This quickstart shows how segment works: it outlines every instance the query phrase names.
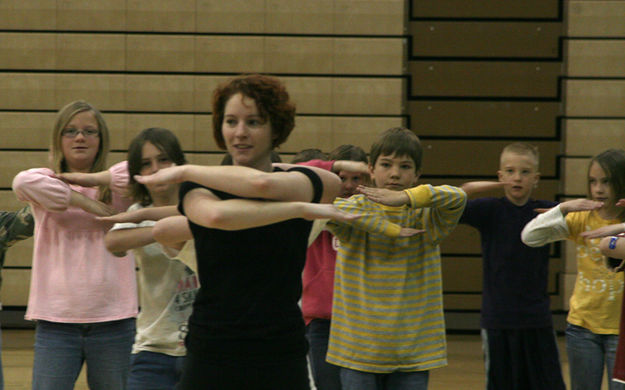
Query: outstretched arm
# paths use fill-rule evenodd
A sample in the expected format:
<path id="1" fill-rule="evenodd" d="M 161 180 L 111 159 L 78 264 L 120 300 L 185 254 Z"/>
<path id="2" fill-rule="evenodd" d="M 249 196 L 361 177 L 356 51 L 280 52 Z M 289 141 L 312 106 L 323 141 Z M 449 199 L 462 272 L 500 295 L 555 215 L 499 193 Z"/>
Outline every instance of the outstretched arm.
<path id="1" fill-rule="evenodd" d="M 70 195 L 70 199 L 69 204 L 73 206 L 78 207 L 89 213 L 99 217 L 103 217 L 110 216 L 116 213 L 116 210 L 110 206 L 102 202 L 90 198 L 77 191 L 71 190 Z"/>
<path id="2" fill-rule="evenodd" d="M 537 247 L 545 245 L 549 243 L 565 239 L 569 236 L 569 230 L 565 219 L 565 215 L 570 212 L 593 210 L 602 207 L 603 203 L 586 199 L 578 199 L 564 202 L 542 214 L 538 215 L 525 226 L 521 234 L 522 242 L 531 247 Z"/>
<path id="3" fill-rule="evenodd" d="M 185 195 L 183 203 L 186 216 L 193 222 L 201 226 L 226 230 L 238 230 L 267 225 L 294 218 L 317 219 L 334 219 L 344 221 L 351 220 L 359 216 L 345 213 L 340 211 L 330 204 L 317 204 L 305 202 L 282 202 L 242 199 L 235 199 L 221 200 L 215 197 L 209 190 L 201 188 L 195 188 Z"/>
<path id="4" fill-rule="evenodd" d="M 180 215 L 165 218 L 160 220 L 155 224 L 153 234 L 155 240 L 165 246 L 174 248 L 180 250 L 184 243 L 189 240 L 193 239 L 192 233 L 189 227 L 187 217 Z"/>
<path id="5" fill-rule="evenodd" d="M 617 261 L 620 260 L 625 259 L 625 238 L 621 236 L 604 237 L 600 242 L 599 247 L 603 255 L 607 257 L 607 261 L 606 266 L 610 269 L 615 272 L 623 271 L 625 268 L 625 261 Z"/>
<path id="6" fill-rule="evenodd" d="M 601 227 L 597 229 L 590 231 L 585 231 L 579 234 L 580 236 L 588 239 L 597 238 L 616 235 L 625 232 L 625 224 L 619 223 L 620 224 L 615 224 Z"/>
<path id="7" fill-rule="evenodd" d="M 102 217 L 98 218 L 99 220 L 116 223 L 139 223 L 143 221 L 156 221 L 171 216 L 180 215 L 177 210 L 177 206 L 173 205 L 171 206 L 149 207 L 123 212 L 110 216 Z"/>
<path id="8" fill-rule="evenodd" d="M 4 250 L 19 241 L 30 237 L 33 235 L 34 225 L 34 219 L 29 205 L 15 212 L 0 212 L 0 250 Z"/>
<path id="9" fill-rule="evenodd" d="M 105 245 L 108 251 L 119 257 L 125 256 L 127 251 L 131 249 L 139 248 L 152 243 L 155 241 L 152 234 L 153 226 L 141 227 L 112 230 L 107 233 L 105 237 Z"/>
<path id="10" fill-rule="evenodd" d="M 307 176 L 300 172 L 295 171 L 283 172 L 264 172 L 251 168 L 239 166 L 210 166 L 184 165 L 162 169 L 150 176 L 137 176 L 135 180 L 144 184 L 191 181 L 213 189 L 222 191 L 246 198 L 257 198 L 284 201 L 300 201 L 307 202 L 312 199 L 314 190 L 312 185 Z M 323 188 L 321 203 L 331 203 L 340 191 L 340 179 L 333 173 L 315 167 L 305 167 L 315 172 L 322 182 Z"/>
<path id="11" fill-rule="evenodd" d="M 460 186 L 465 192 L 469 196 L 476 194 L 493 190 L 503 189 L 505 185 L 510 184 L 506 182 L 496 181 L 473 181 L 471 182 L 466 182 Z"/>

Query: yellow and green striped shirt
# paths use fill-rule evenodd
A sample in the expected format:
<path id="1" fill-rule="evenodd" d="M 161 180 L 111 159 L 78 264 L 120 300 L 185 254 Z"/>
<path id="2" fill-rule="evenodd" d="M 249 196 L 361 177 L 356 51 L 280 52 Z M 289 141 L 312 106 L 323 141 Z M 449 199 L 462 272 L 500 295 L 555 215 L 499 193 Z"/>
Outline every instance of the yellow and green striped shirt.
<path id="1" fill-rule="evenodd" d="M 410 206 L 391 207 L 372 202 L 363 195 L 357 195 L 347 199 L 336 198 L 335 206 L 348 213 L 362 214 L 362 218 L 346 223 L 331 221 L 328 225 L 341 242 L 337 257 L 334 288 L 332 322 L 327 361 L 336 365 L 366 372 L 380 373 L 428 370 L 446 365 L 446 347 L 442 297 L 442 282 L 439 244 L 456 226 L 466 203 L 466 194 L 458 187 L 422 185 L 405 191 L 410 199 Z M 398 237 L 401 227 L 424 229 L 425 233 L 409 237 Z"/>

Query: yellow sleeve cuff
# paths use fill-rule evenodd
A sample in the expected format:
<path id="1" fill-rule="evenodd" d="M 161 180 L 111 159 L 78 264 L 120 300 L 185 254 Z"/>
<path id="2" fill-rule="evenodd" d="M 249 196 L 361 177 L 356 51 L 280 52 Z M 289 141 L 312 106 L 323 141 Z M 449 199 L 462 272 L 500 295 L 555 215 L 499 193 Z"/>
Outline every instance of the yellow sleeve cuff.
<path id="1" fill-rule="evenodd" d="M 399 237 L 401 230 L 401 226 L 394 223 L 388 223 L 385 230 L 384 235 L 391 237 Z"/>
<path id="2" fill-rule="evenodd" d="M 419 185 L 419 186 L 411 188 L 404 190 L 409 198 L 410 202 L 410 206 L 414 208 L 425 207 L 431 204 L 432 199 L 432 195 L 430 189 L 428 185 Z"/>

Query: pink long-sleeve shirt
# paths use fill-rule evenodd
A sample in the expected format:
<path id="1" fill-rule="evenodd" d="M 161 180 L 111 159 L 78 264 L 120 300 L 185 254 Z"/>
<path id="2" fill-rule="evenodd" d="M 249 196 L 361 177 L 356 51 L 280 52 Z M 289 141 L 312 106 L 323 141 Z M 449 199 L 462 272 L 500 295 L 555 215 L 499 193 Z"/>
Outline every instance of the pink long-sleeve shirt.
<path id="1" fill-rule="evenodd" d="M 97 198 L 98 189 L 67 184 L 55 177 L 52 170 L 45 168 L 36 168 L 20 172 L 13 180 L 13 189 L 19 200 L 30 202 L 35 220 L 34 247 L 30 291 L 26 316 L 28 320 L 43 320 L 66 323 L 91 323 L 117 320 L 135 317 L 138 312 L 137 290 L 134 259 L 130 256 L 116 257 L 106 250 L 103 239 L 113 224 L 95 220 L 95 216 L 69 204 L 72 189 L 93 199 Z M 110 167 L 111 178 L 112 206 L 119 211 L 126 211 L 131 201 L 121 195 L 128 182 L 127 163 L 123 162 Z"/>

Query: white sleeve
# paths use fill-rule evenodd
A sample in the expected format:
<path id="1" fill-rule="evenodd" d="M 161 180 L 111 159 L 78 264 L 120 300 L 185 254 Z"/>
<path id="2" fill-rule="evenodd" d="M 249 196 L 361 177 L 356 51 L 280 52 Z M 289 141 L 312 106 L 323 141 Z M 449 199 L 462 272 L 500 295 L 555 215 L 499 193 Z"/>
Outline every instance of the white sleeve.
<path id="1" fill-rule="evenodd" d="M 569 235 L 569 231 L 568 226 L 559 206 L 557 206 L 544 213 L 537 216 L 525 226 L 521 234 L 521 238 L 523 243 L 531 247 L 539 247 L 557 241 L 566 239 Z"/>

